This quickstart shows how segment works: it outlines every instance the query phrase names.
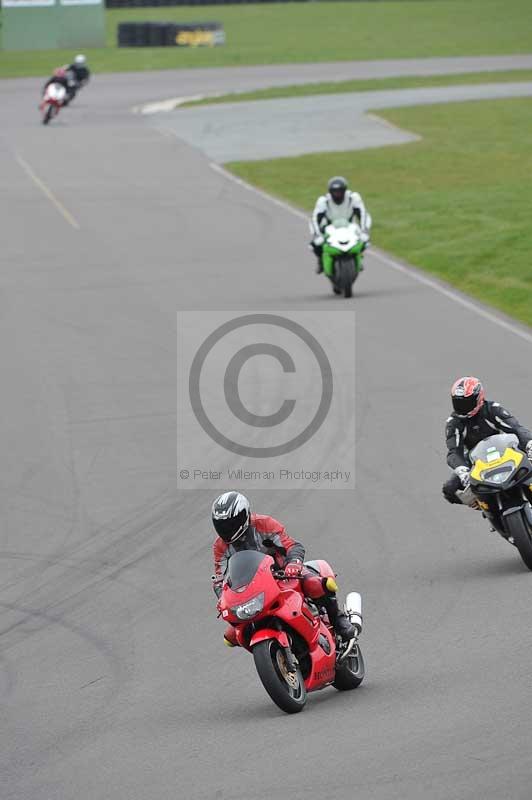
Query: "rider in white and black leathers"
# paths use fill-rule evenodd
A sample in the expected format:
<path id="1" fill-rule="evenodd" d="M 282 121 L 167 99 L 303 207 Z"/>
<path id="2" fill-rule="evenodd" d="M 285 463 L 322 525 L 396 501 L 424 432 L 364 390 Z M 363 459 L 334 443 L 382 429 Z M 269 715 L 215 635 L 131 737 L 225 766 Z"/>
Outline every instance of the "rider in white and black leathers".
<path id="1" fill-rule="evenodd" d="M 451 503 L 461 503 L 455 492 L 468 487 L 471 466 L 468 454 L 479 442 L 497 433 L 513 433 L 518 437 L 520 447 L 532 460 L 532 432 L 526 428 L 505 408 L 500 403 L 484 399 L 484 390 L 480 381 L 473 377 L 468 376 L 458 379 L 453 385 L 451 394 L 454 411 L 446 421 L 447 464 L 455 473 L 443 486 L 444 497 Z"/>
<path id="2" fill-rule="evenodd" d="M 322 272 L 322 265 L 321 258 L 324 239 L 323 232 L 327 225 L 339 219 L 351 221 L 356 218 L 361 228 L 367 246 L 369 242 L 369 232 L 371 228 L 372 220 L 359 193 L 349 190 L 346 179 L 340 176 L 330 178 L 328 185 L 328 192 L 318 198 L 312 215 L 311 226 L 311 231 L 313 235 L 311 246 L 318 260 L 318 273 Z"/>

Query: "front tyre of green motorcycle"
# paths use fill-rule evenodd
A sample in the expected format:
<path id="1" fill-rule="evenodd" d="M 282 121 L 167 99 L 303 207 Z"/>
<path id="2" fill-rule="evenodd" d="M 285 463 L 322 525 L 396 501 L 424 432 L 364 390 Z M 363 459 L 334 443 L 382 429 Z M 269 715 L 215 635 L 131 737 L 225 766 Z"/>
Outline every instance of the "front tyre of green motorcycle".
<path id="1" fill-rule="evenodd" d="M 519 552 L 524 563 L 530 571 L 532 568 L 532 530 L 522 509 L 505 516 L 505 522 L 509 537 L 512 539 Z"/>
<path id="2" fill-rule="evenodd" d="M 338 284 L 342 290 L 345 298 L 352 298 L 352 288 L 358 274 L 357 265 L 353 255 L 345 256 L 338 259 L 337 269 L 339 277 Z"/>
<path id="3" fill-rule="evenodd" d="M 303 678 L 298 666 L 294 672 L 289 670 L 283 648 L 275 638 L 257 643 L 252 649 L 256 669 L 262 683 L 267 692 L 275 704 L 284 712 L 292 714 L 302 711 L 306 702 L 306 690 Z"/>
<path id="4" fill-rule="evenodd" d="M 348 299 L 352 297 L 353 292 L 352 291 L 352 283 L 350 280 L 349 282 L 345 281 L 344 284 L 344 298 Z"/>

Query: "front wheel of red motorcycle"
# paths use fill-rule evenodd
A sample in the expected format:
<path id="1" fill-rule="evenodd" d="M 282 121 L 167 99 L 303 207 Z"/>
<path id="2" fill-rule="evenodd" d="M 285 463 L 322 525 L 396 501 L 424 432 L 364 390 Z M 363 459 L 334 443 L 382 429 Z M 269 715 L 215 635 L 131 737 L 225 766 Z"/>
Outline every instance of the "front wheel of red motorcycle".
<path id="1" fill-rule="evenodd" d="M 51 119 L 53 114 L 54 108 L 52 104 L 50 104 L 47 109 L 43 117 L 42 122 L 45 126 L 49 123 Z"/>
<path id="2" fill-rule="evenodd" d="M 253 647 L 253 655 L 256 668 L 262 684 L 273 701 L 280 709 L 287 713 L 297 713 L 303 710 L 306 702 L 306 691 L 303 678 L 297 666 L 295 672 L 288 669 L 284 650 L 277 640 L 271 639 L 259 643 Z"/>

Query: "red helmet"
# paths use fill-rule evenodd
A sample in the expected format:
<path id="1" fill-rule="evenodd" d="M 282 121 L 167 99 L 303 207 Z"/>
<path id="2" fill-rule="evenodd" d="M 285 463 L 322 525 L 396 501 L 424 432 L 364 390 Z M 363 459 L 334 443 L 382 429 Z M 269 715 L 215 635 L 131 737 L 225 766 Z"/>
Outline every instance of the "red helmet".
<path id="1" fill-rule="evenodd" d="M 453 385 L 451 391 L 451 395 L 453 407 L 456 414 L 461 417 L 471 417 L 477 414 L 483 405 L 485 398 L 485 393 L 481 382 L 475 377 L 468 376 L 458 379 Z"/>
<path id="2" fill-rule="evenodd" d="M 53 70 L 53 77 L 59 78 L 63 78 L 66 76 L 66 72 L 64 68 L 60 67 Z"/>

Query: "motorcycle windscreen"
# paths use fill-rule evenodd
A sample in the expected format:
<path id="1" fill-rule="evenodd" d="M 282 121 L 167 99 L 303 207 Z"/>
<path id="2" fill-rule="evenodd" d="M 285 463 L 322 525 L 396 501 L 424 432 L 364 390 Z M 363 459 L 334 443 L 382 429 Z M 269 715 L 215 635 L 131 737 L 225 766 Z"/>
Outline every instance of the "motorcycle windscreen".
<path id="1" fill-rule="evenodd" d="M 470 459 L 473 464 L 477 461 L 488 463 L 501 459 L 507 448 L 514 448 L 519 447 L 519 442 L 516 434 L 498 434 L 486 438 L 473 448 L 470 454 Z"/>
<path id="2" fill-rule="evenodd" d="M 233 591 L 248 585 L 253 579 L 260 565 L 266 556 L 265 554 L 254 550 L 249 550 L 236 553 L 230 557 L 224 579 Z"/>

